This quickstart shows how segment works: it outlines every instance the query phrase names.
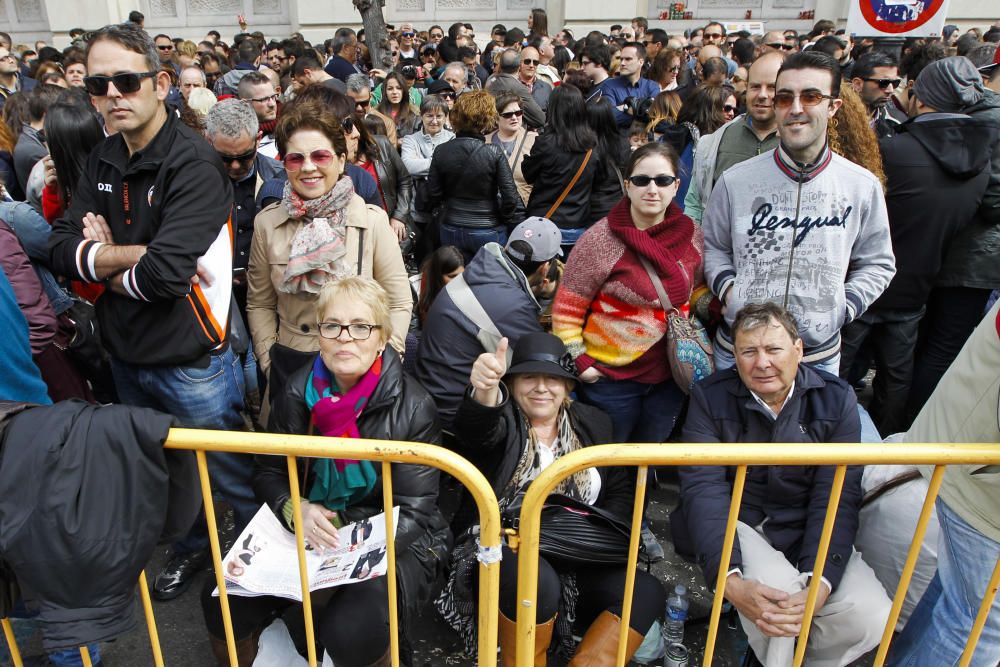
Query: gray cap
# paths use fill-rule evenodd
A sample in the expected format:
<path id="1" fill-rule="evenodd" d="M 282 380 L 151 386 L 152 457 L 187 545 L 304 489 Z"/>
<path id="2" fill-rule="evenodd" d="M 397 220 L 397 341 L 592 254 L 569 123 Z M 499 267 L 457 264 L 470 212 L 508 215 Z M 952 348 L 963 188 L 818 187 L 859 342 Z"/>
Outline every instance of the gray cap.
<path id="1" fill-rule="evenodd" d="M 518 225 L 510 234 L 505 250 L 508 255 L 518 261 L 543 262 L 562 256 L 561 244 L 562 240 L 560 229 L 550 220 L 539 216 L 534 216 L 528 218 Z M 512 243 L 519 240 L 528 243 L 531 247 L 530 257 L 512 248 Z"/>
<path id="2" fill-rule="evenodd" d="M 942 59 L 932 62 L 921 71 L 914 84 L 914 94 L 924 104 L 940 112 L 961 113 L 965 108 L 975 105 L 984 97 L 984 90 L 980 73 L 970 60 L 962 55 Z"/>

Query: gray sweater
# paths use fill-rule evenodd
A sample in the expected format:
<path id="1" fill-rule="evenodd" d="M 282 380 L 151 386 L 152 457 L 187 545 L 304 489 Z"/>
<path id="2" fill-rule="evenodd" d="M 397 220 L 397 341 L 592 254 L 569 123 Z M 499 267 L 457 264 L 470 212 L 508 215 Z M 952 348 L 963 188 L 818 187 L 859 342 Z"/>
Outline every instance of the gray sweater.
<path id="1" fill-rule="evenodd" d="M 825 149 L 814 170 L 805 172 L 800 186 L 794 162 L 779 148 L 729 168 L 715 185 L 703 218 L 706 281 L 714 293 L 721 297 L 728 292 L 725 319 L 716 340 L 727 350 L 732 350 L 731 326 L 736 313 L 748 302 L 784 301 L 794 226 L 796 243 L 787 306 L 798 321 L 808 361 L 821 362 L 839 353 L 841 327 L 863 313 L 885 289 L 896 270 L 881 182 L 867 170 Z M 801 190 L 800 220 L 795 225 L 795 208 L 799 186 Z"/>

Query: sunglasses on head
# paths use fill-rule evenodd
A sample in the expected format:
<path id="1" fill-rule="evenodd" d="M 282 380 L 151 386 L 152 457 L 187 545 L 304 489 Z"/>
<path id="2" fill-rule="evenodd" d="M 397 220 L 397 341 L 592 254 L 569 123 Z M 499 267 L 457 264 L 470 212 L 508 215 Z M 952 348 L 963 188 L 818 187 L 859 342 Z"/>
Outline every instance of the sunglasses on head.
<path id="1" fill-rule="evenodd" d="M 109 83 L 113 83 L 117 91 L 123 94 L 128 94 L 136 92 L 140 89 L 143 79 L 155 77 L 158 73 L 156 70 L 146 72 L 128 72 L 116 74 L 111 76 L 95 75 L 83 77 L 84 86 L 88 93 L 95 96 L 102 96 L 107 95 L 109 88 Z"/>
<path id="2" fill-rule="evenodd" d="M 797 96 L 803 107 L 812 107 L 817 105 L 824 100 L 833 100 L 835 96 L 823 94 L 818 91 L 805 91 L 798 94 L 787 92 L 776 92 L 773 98 L 773 103 L 776 108 L 785 109 L 790 108 Z"/>
<path id="3" fill-rule="evenodd" d="M 631 184 L 637 187 L 647 187 L 652 181 L 658 187 L 667 187 L 679 180 L 676 176 L 662 174 L 657 176 L 639 175 L 630 176 L 626 178 Z"/>
<path id="4" fill-rule="evenodd" d="M 521 118 L 523 115 L 523 110 L 516 110 L 505 112 L 499 114 L 503 119 Z"/>
<path id="5" fill-rule="evenodd" d="M 898 88 L 900 86 L 901 80 L 900 78 L 885 79 L 867 78 L 863 78 L 863 81 L 868 82 L 872 82 L 876 83 L 879 88 L 882 89 L 888 88 L 890 85 L 894 88 Z"/>
<path id="6" fill-rule="evenodd" d="M 307 157 L 312 164 L 319 168 L 324 168 L 330 165 L 334 158 L 334 153 L 328 150 L 322 149 L 312 151 L 307 156 L 302 153 L 289 153 L 284 156 L 283 161 L 286 172 L 296 172 L 302 169 L 305 163 Z"/>
<path id="7" fill-rule="evenodd" d="M 250 150 L 243 154 L 239 155 L 228 155 L 219 153 L 219 156 L 226 165 L 236 162 L 243 163 L 253 159 L 256 155 L 256 147 L 252 147 Z"/>

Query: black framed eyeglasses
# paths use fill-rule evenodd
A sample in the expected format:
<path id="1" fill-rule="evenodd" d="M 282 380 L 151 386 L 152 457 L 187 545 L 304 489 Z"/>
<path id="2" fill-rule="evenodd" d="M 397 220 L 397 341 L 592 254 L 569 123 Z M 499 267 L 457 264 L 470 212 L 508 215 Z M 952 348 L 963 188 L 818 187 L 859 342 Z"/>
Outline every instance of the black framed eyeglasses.
<path id="1" fill-rule="evenodd" d="M 359 323 L 352 323 L 348 325 L 332 322 L 322 322 L 318 326 L 320 336 L 327 339 L 338 339 L 343 331 L 347 331 L 350 338 L 354 340 L 363 341 L 369 339 L 373 330 L 383 328 L 379 325 Z"/>
<path id="2" fill-rule="evenodd" d="M 894 88 L 898 88 L 901 83 L 901 78 L 888 78 L 884 79 L 872 78 L 863 78 L 863 82 L 875 82 L 880 89 L 887 89 L 890 85 Z"/>
<path id="3" fill-rule="evenodd" d="M 647 187 L 652 181 L 658 187 L 667 187 L 679 180 L 677 176 L 662 174 L 657 176 L 639 175 L 634 175 L 627 178 L 630 183 L 637 187 Z"/>
<path id="4" fill-rule="evenodd" d="M 818 91 L 803 91 L 797 95 L 794 93 L 785 91 L 775 93 L 773 99 L 774 108 L 786 109 L 792 106 L 797 96 L 803 107 L 812 107 L 817 105 L 824 100 L 830 100 L 837 99 L 832 95 L 824 94 Z"/>
<path id="5" fill-rule="evenodd" d="M 109 83 L 113 83 L 117 91 L 123 94 L 130 94 L 139 90 L 143 79 L 155 77 L 159 72 L 154 70 L 145 72 L 129 72 L 119 73 L 111 76 L 95 75 L 83 77 L 84 86 L 88 93 L 95 96 L 104 96 L 108 94 Z"/>
<path id="6" fill-rule="evenodd" d="M 256 156 L 256 148 L 254 145 L 250 150 L 243 154 L 237 155 L 228 155 L 219 153 L 219 156 L 222 160 L 224 164 L 228 165 L 234 162 L 244 163 L 250 161 Z"/>
<path id="7" fill-rule="evenodd" d="M 278 97 L 279 97 L 277 93 L 273 93 L 273 94 L 258 98 L 249 98 L 250 101 L 256 103 L 265 103 L 271 101 L 277 101 Z"/>

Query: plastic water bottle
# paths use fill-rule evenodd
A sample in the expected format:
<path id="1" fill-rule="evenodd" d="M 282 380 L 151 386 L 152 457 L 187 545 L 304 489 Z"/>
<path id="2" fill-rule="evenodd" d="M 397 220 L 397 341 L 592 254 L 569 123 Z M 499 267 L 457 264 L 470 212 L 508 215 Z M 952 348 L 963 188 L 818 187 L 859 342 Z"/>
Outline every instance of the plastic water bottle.
<path id="1" fill-rule="evenodd" d="M 663 628 L 663 636 L 666 644 L 683 643 L 684 627 L 688 615 L 689 601 L 687 597 L 687 588 L 683 585 L 679 584 L 675 586 L 673 594 L 667 599 L 666 612 Z"/>

